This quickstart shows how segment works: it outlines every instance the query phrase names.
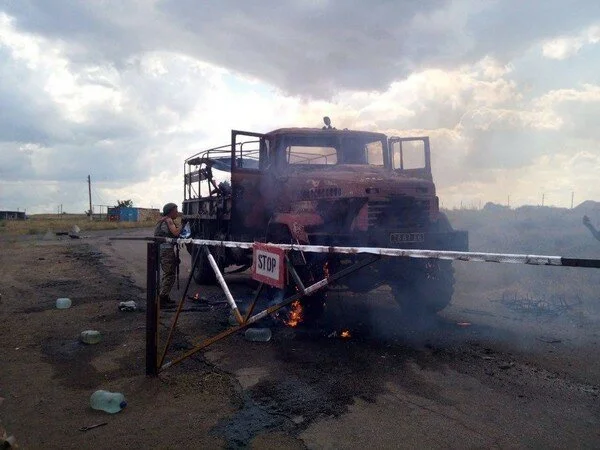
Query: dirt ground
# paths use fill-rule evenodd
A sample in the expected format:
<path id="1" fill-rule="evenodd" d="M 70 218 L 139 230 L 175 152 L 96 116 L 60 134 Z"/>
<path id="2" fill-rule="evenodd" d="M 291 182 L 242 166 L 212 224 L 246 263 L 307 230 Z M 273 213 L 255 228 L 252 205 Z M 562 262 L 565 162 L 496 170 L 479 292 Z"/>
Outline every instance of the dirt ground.
<path id="1" fill-rule="evenodd" d="M 93 232 L 89 238 L 77 240 L 30 237 L 2 240 L 0 256 L 0 340 L 0 424 L 24 448 L 349 448 L 598 448 L 600 444 L 600 319 L 589 299 L 561 313 L 539 309 L 534 315 L 515 309 L 513 303 L 490 301 L 499 295 L 480 296 L 486 286 L 477 290 L 472 268 L 467 263 L 457 266 L 457 294 L 452 306 L 429 323 L 405 323 L 386 288 L 364 296 L 331 293 L 322 330 L 273 328 L 273 339 L 267 343 L 247 342 L 241 334 L 222 341 L 154 378 L 144 377 L 145 313 L 118 311 L 118 302 L 136 299 L 143 308 L 145 281 L 145 243 L 109 240 L 106 236 L 144 234 L 139 231 Z M 228 327 L 228 312 L 219 289 L 191 285 L 190 293 L 200 293 L 203 304 L 187 300 L 168 360 L 201 339 Z M 129 406 L 114 416 L 89 408 L 89 397 L 97 388 L 124 393 Z M 254 286 L 243 274 L 227 277 L 241 306 L 247 305 Z M 102 332 L 103 342 L 89 346 L 77 341 L 81 331 L 92 328 Z M 58 311 L 54 305 L 57 297 L 71 297 L 72 308 Z M 163 341 L 173 312 L 161 312 L 161 336 Z M 105 422 L 104 426 L 84 432 L 79 428 Z M 348 329 L 353 337 L 344 340 L 338 335 Z M 182 285 L 186 284 L 187 266 L 182 267 Z"/>

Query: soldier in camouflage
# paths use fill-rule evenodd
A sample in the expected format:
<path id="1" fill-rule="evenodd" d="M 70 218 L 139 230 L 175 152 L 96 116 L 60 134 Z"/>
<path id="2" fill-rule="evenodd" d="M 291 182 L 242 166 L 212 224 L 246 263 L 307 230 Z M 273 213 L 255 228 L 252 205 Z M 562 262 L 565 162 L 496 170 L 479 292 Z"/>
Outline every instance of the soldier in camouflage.
<path id="1" fill-rule="evenodd" d="M 176 274 L 176 267 L 178 263 L 174 250 L 174 244 L 164 242 L 160 244 L 160 261 L 163 274 L 161 280 L 160 292 L 159 295 L 161 307 L 172 306 L 175 302 L 171 300 L 169 294 L 175 282 Z M 182 230 L 175 225 L 174 220 L 178 215 L 177 205 L 173 203 L 167 203 L 163 208 L 162 217 L 158 222 L 155 229 L 154 236 L 159 237 L 177 238 Z"/>

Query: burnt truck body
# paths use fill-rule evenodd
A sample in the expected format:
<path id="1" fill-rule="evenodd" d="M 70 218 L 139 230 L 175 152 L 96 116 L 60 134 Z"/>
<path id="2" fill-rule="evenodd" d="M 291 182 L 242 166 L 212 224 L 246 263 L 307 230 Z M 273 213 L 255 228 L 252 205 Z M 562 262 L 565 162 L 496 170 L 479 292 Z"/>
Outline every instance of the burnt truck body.
<path id="1" fill-rule="evenodd" d="M 439 203 L 431 171 L 429 137 L 389 138 L 379 133 L 336 129 L 326 126 L 322 128 L 293 128 L 279 129 L 266 134 L 232 131 L 230 144 L 201 152 L 187 159 L 184 165 L 184 186 L 183 221 L 190 224 L 193 238 L 253 242 L 295 243 L 319 245 L 386 247 L 466 251 L 468 247 L 467 232 L 453 230 L 444 214 L 439 211 Z M 382 284 L 389 285 L 396 300 L 407 313 L 438 312 L 451 301 L 454 281 L 451 262 L 428 259 L 390 258 L 367 267 L 343 282 L 348 290 L 366 292 Z M 291 254 L 291 260 L 306 285 L 321 278 L 328 271 L 335 271 L 355 262 L 362 256 L 326 254 Z M 251 264 L 251 252 L 239 249 L 218 249 L 216 258 L 222 268 L 234 265 L 246 267 Z M 194 275 L 198 284 L 214 283 L 214 274 L 201 253 Z M 305 313 L 318 316 L 322 310 L 326 292 L 306 298 Z"/>

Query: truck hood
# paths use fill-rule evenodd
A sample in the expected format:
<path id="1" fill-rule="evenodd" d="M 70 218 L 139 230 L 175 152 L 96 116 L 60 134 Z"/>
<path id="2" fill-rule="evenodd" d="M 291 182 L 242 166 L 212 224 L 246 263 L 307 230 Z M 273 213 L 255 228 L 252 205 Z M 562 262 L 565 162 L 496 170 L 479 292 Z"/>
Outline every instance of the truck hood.
<path id="1" fill-rule="evenodd" d="M 320 167 L 316 169 L 300 169 L 289 172 L 286 184 L 286 189 L 315 191 L 315 197 L 322 197 L 339 196 L 346 197 L 355 196 L 360 197 L 380 194 L 385 195 L 435 195 L 435 184 L 428 180 L 406 176 L 405 174 L 382 167 L 358 165 L 337 165 L 326 167 Z"/>

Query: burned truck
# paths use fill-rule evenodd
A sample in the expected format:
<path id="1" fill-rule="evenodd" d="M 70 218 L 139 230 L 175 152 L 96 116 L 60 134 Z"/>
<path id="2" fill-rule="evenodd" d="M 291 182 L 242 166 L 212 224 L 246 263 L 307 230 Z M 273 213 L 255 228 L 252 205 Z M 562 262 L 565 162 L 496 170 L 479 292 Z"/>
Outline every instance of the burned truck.
<path id="1" fill-rule="evenodd" d="M 453 230 L 447 218 L 440 210 L 431 170 L 429 137 L 388 137 L 380 133 L 333 128 L 326 117 L 324 128 L 282 128 L 265 134 L 232 130 L 230 144 L 203 151 L 187 159 L 184 165 L 184 186 L 183 221 L 190 224 L 193 238 L 232 241 L 306 244 L 317 245 L 467 251 L 468 245 L 467 232 Z M 436 313 L 448 305 L 453 295 L 454 276 L 451 261 L 405 258 L 389 258 L 368 266 L 343 280 L 335 287 L 355 292 L 367 292 L 387 284 L 406 315 Z M 360 260 L 361 255 L 303 253 L 290 255 L 291 262 L 306 286 Z M 251 266 L 252 254 L 247 249 L 217 248 L 215 258 L 221 268 L 242 271 Z M 323 310 L 327 293 L 319 291 L 303 300 L 305 321 L 316 320 Z M 195 281 L 200 284 L 215 284 L 215 275 L 205 255 L 200 253 L 194 272 Z M 190 246 L 191 254 L 199 250 Z"/>

